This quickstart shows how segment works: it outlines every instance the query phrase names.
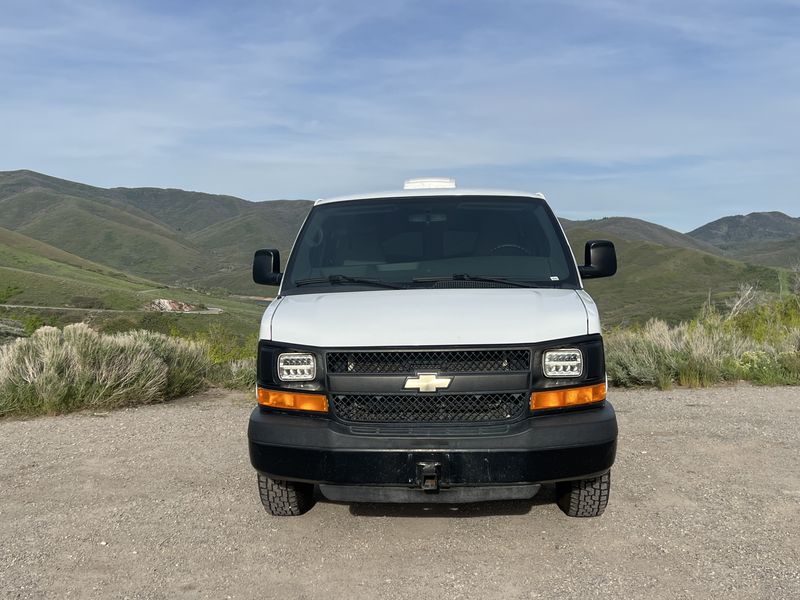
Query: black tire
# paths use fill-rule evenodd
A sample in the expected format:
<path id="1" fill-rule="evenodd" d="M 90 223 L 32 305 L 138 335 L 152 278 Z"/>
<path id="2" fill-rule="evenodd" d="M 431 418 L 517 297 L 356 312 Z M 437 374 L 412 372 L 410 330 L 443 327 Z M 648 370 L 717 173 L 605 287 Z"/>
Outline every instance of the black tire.
<path id="1" fill-rule="evenodd" d="M 611 481 L 610 471 L 596 478 L 556 483 L 557 504 L 566 515 L 573 517 L 596 517 L 602 515 L 608 503 Z"/>
<path id="2" fill-rule="evenodd" d="M 312 508 L 315 502 L 313 484 L 271 479 L 259 473 L 258 478 L 258 485 L 261 502 L 268 513 L 274 516 L 300 516 Z"/>

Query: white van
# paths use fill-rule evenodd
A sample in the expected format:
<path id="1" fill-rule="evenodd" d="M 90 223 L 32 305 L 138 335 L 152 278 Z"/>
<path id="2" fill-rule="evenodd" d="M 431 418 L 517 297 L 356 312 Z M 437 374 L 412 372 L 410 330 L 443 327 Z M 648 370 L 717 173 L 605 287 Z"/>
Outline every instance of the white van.
<path id="1" fill-rule="evenodd" d="M 597 306 L 582 286 L 582 279 L 611 276 L 616 272 L 615 250 L 611 241 L 587 241 L 584 266 L 577 266 L 562 229 L 542 195 L 507 191 L 458 189 L 450 179 L 409 180 L 403 191 L 341 197 L 317 201 L 302 227 L 283 273 L 278 250 L 258 250 L 252 272 L 257 283 L 281 286 L 277 297 L 263 314 L 258 351 L 258 403 L 249 420 L 249 449 L 264 507 L 273 515 L 300 515 L 314 505 L 315 485 L 328 500 L 351 502 L 460 502 L 532 498 L 544 483 L 555 483 L 559 506 L 570 516 L 598 516 L 607 505 L 618 427 L 607 393 L 603 343 Z"/>

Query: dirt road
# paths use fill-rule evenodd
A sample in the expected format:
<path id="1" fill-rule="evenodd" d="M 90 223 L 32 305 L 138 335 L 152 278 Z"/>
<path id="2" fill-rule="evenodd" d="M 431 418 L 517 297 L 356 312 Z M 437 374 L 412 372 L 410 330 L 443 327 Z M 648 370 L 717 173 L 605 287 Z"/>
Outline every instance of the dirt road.
<path id="1" fill-rule="evenodd" d="M 0 421 L 0 596 L 10 598 L 624 598 L 800 598 L 800 389 L 738 387 L 697 391 L 614 391 L 612 398 L 619 413 L 621 436 L 609 510 L 599 519 L 567 519 L 553 503 L 553 491 L 547 488 L 532 502 L 507 502 L 459 507 L 319 504 L 303 518 L 270 518 L 260 507 L 246 449 L 245 428 L 251 401 L 246 395 L 215 391 L 175 403 L 114 412 L 104 416 L 85 414 L 20 421 Z"/>
<path id="2" fill-rule="evenodd" d="M 75 307 L 53 306 L 28 305 L 24 304 L 0 304 L 0 308 L 25 309 L 37 309 L 59 311 L 97 313 L 120 313 L 143 312 L 162 312 L 172 314 L 205 314 L 214 315 L 223 313 L 223 309 L 216 307 L 208 307 L 203 309 L 184 311 L 150 311 L 143 309 L 135 309 L 131 310 L 98 308 L 85 308 Z"/>

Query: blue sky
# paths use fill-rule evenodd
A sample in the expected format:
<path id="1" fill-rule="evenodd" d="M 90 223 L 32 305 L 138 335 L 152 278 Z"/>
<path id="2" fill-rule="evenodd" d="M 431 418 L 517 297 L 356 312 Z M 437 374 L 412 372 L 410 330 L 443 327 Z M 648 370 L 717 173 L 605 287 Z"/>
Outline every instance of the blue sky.
<path id="1" fill-rule="evenodd" d="M 460 186 L 513 188 L 545 192 L 558 214 L 574 219 L 627 214 L 686 230 L 722 215 L 777 209 L 800 217 L 800 1 L 674 0 L 513 1 L 336 1 L 250 2 L 156 1 L 141 2 L 0 0 L 0 170 L 27 168 L 100 186 L 160 186 L 231 194 L 249 199 L 308 198 L 368 190 L 399 188 L 404 178 L 428 175 L 455 176 Z"/>

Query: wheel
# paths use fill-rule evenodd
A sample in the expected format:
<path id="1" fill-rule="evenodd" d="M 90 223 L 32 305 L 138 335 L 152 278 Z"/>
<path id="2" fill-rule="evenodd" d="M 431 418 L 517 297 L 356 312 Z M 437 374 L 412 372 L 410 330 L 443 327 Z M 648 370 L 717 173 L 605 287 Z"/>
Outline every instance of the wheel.
<path id="1" fill-rule="evenodd" d="M 268 513 L 274 516 L 299 516 L 311 509 L 315 502 L 313 484 L 272 479 L 258 473 L 258 485 L 261 502 Z"/>
<path id="2" fill-rule="evenodd" d="M 610 471 L 596 478 L 556 483 L 557 504 L 566 515 L 573 517 L 594 517 L 602 515 L 607 505 L 610 491 L 611 480 Z"/>

